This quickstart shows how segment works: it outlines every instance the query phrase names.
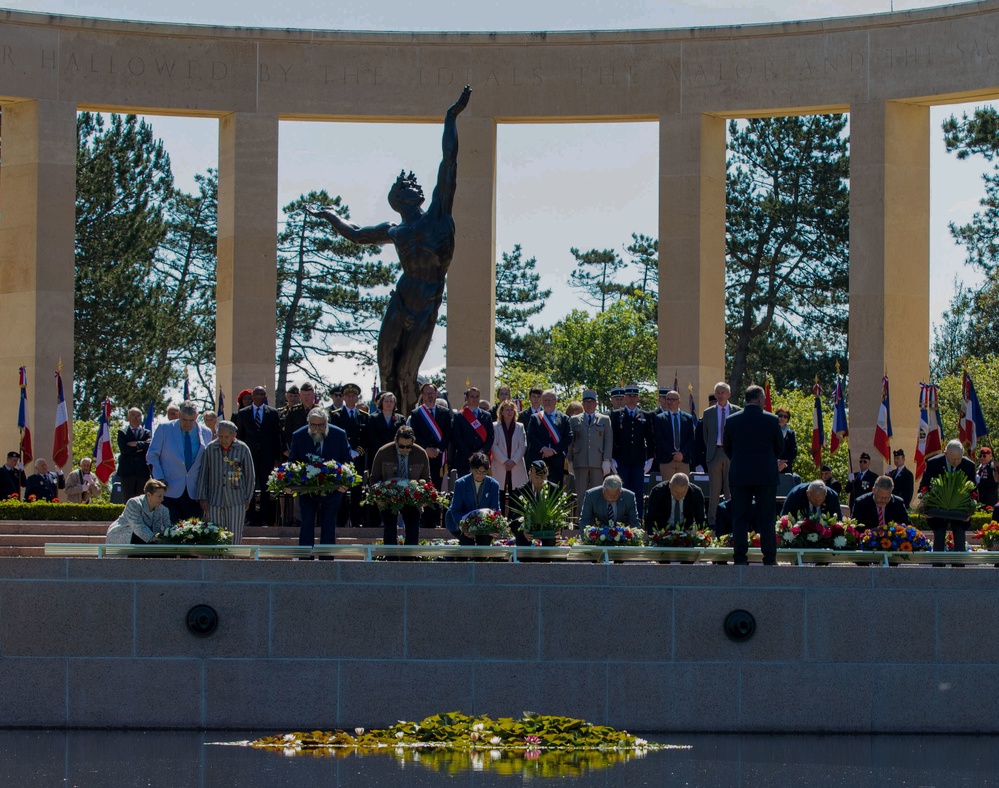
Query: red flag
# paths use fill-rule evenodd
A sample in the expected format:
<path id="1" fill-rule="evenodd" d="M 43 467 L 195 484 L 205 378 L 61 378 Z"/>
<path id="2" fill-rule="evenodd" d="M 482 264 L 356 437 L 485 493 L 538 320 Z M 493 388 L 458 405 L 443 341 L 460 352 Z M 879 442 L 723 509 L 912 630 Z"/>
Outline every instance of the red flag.
<path id="1" fill-rule="evenodd" d="M 57 385 L 57 405 L 52 456 L 54 467 L 61 468 L 68 464 L 70 451 L 68 413 L 64 395 L 61 371 L 57 370 L 55 374 Z"/>
<path id="2" fill-rule="evenodd" d="M 892 431 L 890 415 L 889 386 L 888 378 L 885 374 L 882 381 L 883 387 L 881 404 L 879 410 L 874 438 L 874 447 L 887 463 L 891 463 L 892 459 L 891 450 L 891 443 Z"/>
<path id="3" fill-rule="evenodd" d="M 111 414 L 111 400 L 105 400 L 102 405 L 102 413 L 98 429 L 97 443 L 95 449 L 95 473 L 102 483 L 106 483 L 114 473 L 116 467 L 109 429 Z"/>
<path id="4" fill-rule="evenodd" d="M 767 377 L 764 388 L 765 392 L 765 399 L 764 410 L 769 413 L 773 413 L 771 393 L 770 379 Z"/>
<path id="5" fill-rule="evenodd" d="M 31 437 L 29 422 L 26 387 L 27 383 L 26 367 L 20 366 L 19 371 L 20 399 L 18 421 L 21 439 L 20 440 L 20 448 L 21 462 L 28 465 L 33 459 Z"/>
<path id="6" fill-rule="evenodd" d="M 919 399 L 920 415 L 919 435 L 915 455 L 915 475 L 920 479 L 925 471 L 926 460 L 942 453 L 942 426 L 940 422 L 938 407 L 938 386 L 921 382 Z"/>

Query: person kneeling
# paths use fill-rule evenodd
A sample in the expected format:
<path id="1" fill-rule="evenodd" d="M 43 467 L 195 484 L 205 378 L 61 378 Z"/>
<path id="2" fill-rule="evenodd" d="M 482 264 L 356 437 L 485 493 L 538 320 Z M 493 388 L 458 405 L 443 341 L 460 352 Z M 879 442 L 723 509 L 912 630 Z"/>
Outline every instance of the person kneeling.
<path id="1" fill-rule="evenodd" d="M 696 485 L 691 485 L 689 478 L 685 473 L 677 472 L 670 479 L 656 485 L 650 493 L 645 515 L 645 525 L 647 534 L 657 530 L 674 529 L 685 529 L 698 526 L 705 522 L 705 508 L 703 491 Z"/>
<path id="2" fill-rule="evenodd" d="M 147 544 L 153 542 L 156 535 L 170 525 L 170 517 L 166 507 L 162 505 L 167 485 L 162 480 L 150 479 L 144 484 L 144 494 L 128 500 L 122 513 L 109 527 L 106 539 L 106 544 Z"/>
<path id="3" fill-rule="evenodd" d="M 890 523 L 901 524 L 910 524 L 910 518 L 904 502 L 900 497 L 893 495 L 894 483 L 890 476 L 879 476 L 874 483 L 872 491 L 858 497 L 853 512 L 853 516 L 858 522 L 858 528 L 867 529 L 881 527 Z"/>
<path id="4" fill-rule="evenodd" d="M 500 510 L 499 483 L 489 475 L 490 461 L 486 454 L 477 451 L 469 459 L 470 472 L 456 481 L 450 507 L 447 512 L 446 523 L 448 529 L 458 540 L 460 545 L 489 545 L 493 539 L 489 536 L 466 536 L 461 530 L 461 520 L 469 513 L 482 508 Z"/>

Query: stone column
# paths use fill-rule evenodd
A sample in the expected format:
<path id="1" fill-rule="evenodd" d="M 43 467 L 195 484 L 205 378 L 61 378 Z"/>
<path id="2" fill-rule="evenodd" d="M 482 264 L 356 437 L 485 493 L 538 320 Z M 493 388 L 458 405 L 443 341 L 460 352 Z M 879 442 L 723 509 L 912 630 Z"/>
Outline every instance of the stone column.
<path id="1" fill-rule="evenodd" d="M 483 397 L 492 401 L 494 393 L 495 265 L 496 124 L 493 119 L 472 116 L 466 111 L 458 120 L 459 151 L 458 158 L 458 179 L 453 212 L 456 228 L 456 246 L 447 281 L 447 315 L 446 380 L 452 406 L 460 407 L 467 381 L 481 390 Z"/>
<path id="2" fill-rule="evenodd" d="M 220 118 L 216 343 L 217 385 L 225 392 L 227 415 L 236 407 L 235 397 L 239 390 L 263 384 L 269 389 L 271 404 L 277 403 L 274 392 L 276 345 L 276 267 L 278 140 L 278 119 L 276 114 L 231 113 Z"/>
<path id="3" fill-rule="evenodd" d="M 0 456 L 18 448 L 17 416 L 19 404 L 18 366 L 27 366 L 29 419 L 35 456 L 51 458 L 56 402 L 54 371 L 62 358 L 65 392 L 72 415 L 74 315 L 74 280 L 76 133 L 76 107 L 74 103 L 34 100 L 3 104 L 3 163 L 0 172 L 0 330 L 7 339 L 0 350 Z"/>
<path id="4" fill-rule="evenodd" d="M 703 411 L 715 383 L 725 379 L 725 164 L 726 134 L 725 119 L 705 114 L 664 114 L 660 118 L 660 197 L 659 248 L 658 375 L 660 383 L 671 384 L 676 373 L 686 411 L 688 383 L 693 383 L 697 412 Z"/>
<path id="5" fill-rule="evenodd" d="M 886 371 L 890 381 L 893 431 L 892 447 L 904 449 L 911 465 L 918 433 L 918 383 L 928 379 L 929 316 L 929 107 L 890 101 L 875 101 L 850 107 L 851 161 L 850 245 L 849 404 L 850 446 L 854 462 L 863 450 L 872 454 L 872 469 L 880 472 L 883 466 L 873 450 L 873 439 L 881 396 L 881 380 Z"/>

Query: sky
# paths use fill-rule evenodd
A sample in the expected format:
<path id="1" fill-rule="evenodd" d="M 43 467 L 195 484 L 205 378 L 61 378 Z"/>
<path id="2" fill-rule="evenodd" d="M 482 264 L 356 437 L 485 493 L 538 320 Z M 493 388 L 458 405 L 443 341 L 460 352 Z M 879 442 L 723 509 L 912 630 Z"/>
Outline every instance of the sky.
<path id="1" fill-rule="evenodd" d="M 574 262 L 568 249 L 613 248 L 622 254 L 633 232 L 658 235 L 658 128 L 656 123 L 501 125 L 498 131 L 496 257 L 521 243 L 525 257 L 537 257 L 542 287 L 555 291 L 535 325 L 550 325 L 579 304 L 578 294 L 565 287 Z M 5 0 L 6 9 L 135 20 L 233 26 L 353 30 L 470 31 L 632 29 L 764 23 L 888 12 L 892 3 L 867 0 L 765 0 L 742 4 L 712 0 L 657 2 L 650 0 L 548 0 L 478 0 L 474 2 L 389 0 L 361 3 L 294 4 L 244 0 L 150 2 L 111 0 Z M 386 192 L 400 169 L 414 170 L 424 187 L 432 188 L 440 158 L 440 126 L 418 125 L 281 122 L 279 140 L 279 207 L 316 188 L 342 195 L 356 223 L 373 224 L 396 218 L 387 205 Z M 970 283 L 978 280 L 963 264 L 964 255 L 950 237 L 948 222 L 968 222 L 982 192 L 980 160 L 959 161 L 944 151 L 940 124 L 948 115 L 972 109 L 961 105 L 931 109 L 931 321 L 938 322 L 953 293 L 955 276 Z M 193 175 L 217 164 L 217 120 L 157 117 L 148 118 L 170 154 L 178 187 L 193 190 Z M 329 381 L 355 380 L 367 389 L 375 382 L 375 369 L 358 369 L 351 361 L 322 365 Z M 438 329 L 423 370 L 438 370 L 444 363 L 444 331 Z M 896 11 L 939 5 L 903 0 L 893 3 Z M 381 257 L 396 259 L 390 246 Z"/>

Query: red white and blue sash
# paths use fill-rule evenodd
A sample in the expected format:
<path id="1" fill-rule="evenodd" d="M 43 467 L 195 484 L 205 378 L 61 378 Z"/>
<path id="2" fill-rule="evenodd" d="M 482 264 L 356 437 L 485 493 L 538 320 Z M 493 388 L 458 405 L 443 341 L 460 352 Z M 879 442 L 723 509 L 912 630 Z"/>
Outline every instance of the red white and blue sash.
<path id="1" fill-rule="evenodd" d="M 487 438 L 487 432 L 485 427 L 479 420 L 473 411 L 467 406 L 465 406 L 462 411 L 464 417 L 483 442 L 485 442 Z"/>
<path id="2" fill-rule="evenodd" d="M 560 442 L 561 438 L 559 433 L 545 413 L 544 411 L 539 411 L 537 416 L 548 432 L 554 446 L 557 446 Z"/>
<path id="3" fill-rule="evenodd" d="M 442 433 L 431 411 L 426 405 L 421 405 L 420 410 L 428 426 L 435 437 L 438 443 L 442 443 L 443 439 Z"/>

